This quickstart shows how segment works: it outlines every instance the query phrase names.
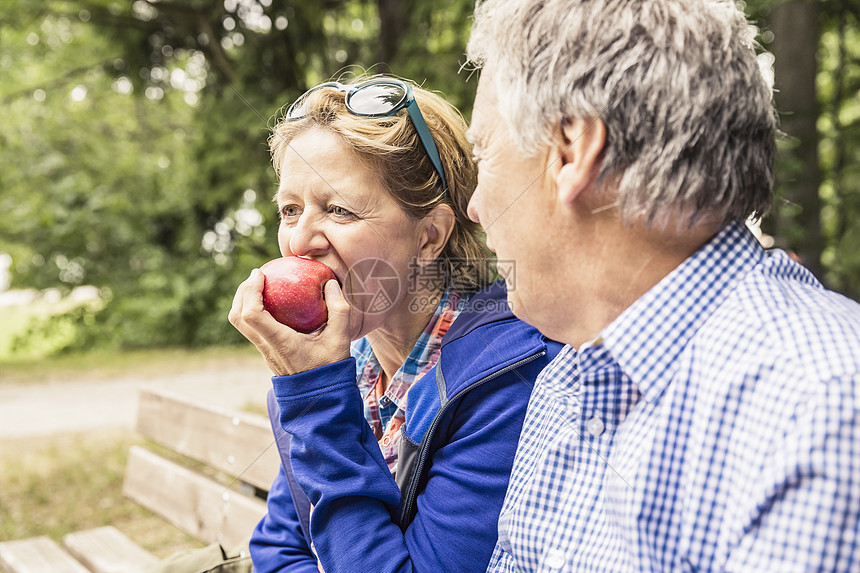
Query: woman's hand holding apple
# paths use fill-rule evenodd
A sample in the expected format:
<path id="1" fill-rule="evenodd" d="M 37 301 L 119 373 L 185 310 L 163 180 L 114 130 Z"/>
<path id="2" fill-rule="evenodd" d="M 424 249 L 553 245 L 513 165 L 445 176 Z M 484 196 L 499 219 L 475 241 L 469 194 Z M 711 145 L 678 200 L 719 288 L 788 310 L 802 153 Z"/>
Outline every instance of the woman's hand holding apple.
<path id="1" fill-rule="evenodd" d="M 335 278 L 325 282 L 324 299 L 329 318 L 323 327 L 309 333 L 299 332 L 277 321 L 264 307 L 263 296 L 265 276 L 259 269 L 255 269 L 248 278 L 238 287 L 229 316 L 230 322 L 247 338 L 252 342 L 263 356 L 274 374 L 280 376 L 298 373 L 348 358 L 350 343 L 348 332 L 349 306 Z"/>

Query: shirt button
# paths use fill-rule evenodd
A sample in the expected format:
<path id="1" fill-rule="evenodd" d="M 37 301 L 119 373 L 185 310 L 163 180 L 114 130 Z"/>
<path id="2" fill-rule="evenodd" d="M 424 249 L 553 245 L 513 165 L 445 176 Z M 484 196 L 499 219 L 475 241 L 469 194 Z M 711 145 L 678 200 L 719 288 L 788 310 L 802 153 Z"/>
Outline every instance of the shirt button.
<path id="1" fill-rule="evenodd" d="M 604 422 L 598 417 L 596 416 L 586 422 L 586 429 L 593 437 L 597 437 L 601 435 L 605 428 Z"/>
<path id="2" fill-rule="evenodd" d="M 564 566 L 565 562 L 565 558 L 564 554 L 561 550 L 557 549 L 551 549 L 547 554 L 545 562 L 546 566 L 554 570 L 560 570 Z"/>

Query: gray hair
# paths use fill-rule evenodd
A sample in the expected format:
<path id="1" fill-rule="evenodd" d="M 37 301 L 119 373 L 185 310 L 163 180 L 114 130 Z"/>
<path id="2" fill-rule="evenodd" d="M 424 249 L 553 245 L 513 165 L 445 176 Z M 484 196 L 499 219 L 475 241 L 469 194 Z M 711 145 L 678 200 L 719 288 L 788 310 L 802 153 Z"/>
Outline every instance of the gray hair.
<path id="1" fill-rule="evenodd" d="M 716 217 L 722 221 L 763 215 L 772 203 L 776 124 L 771 89 L 756 59 L 755 30 L 734 3 L 726 0 L 485 0 L 478 3 L 466 54 L 471 63 L 491 68 L 501 115 L 506 118 L 521 151 L 531 156 L 556 139 L 558 128 L 569 118 L 598 119 L 605 123 L 607 139 L 597 183 L 612 182 L 621 215 L 626 221 L 644 216 L 650 224 L 658 217 L 683 213 L 686 224 L 694 224 L 701 216 Z"/>

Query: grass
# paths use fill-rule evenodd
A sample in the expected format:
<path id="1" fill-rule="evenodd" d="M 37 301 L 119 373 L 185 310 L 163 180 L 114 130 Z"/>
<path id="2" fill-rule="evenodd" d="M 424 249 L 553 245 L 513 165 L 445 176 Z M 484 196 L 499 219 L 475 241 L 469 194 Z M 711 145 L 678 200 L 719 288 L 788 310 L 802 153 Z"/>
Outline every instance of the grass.
<path id="1" fill-rule="evenodd" d="M 45 438 L 30 438 L 0 442 L 0 532 L 0 541 L 47 535 L 59 543 L 66 533 L 106 525 L 114 525 L 141 546 L 162 559 L 177 551 L 201 547 L 200 543 L 122 495 L 122 483 L 129 446 L 139 441 L 130 430 L 112 430 L 108 433 L 94 432 Z"/>
<path id="2" fill-rule="evenodd" d="M 59 381 L 71 379 L 104 380 L 133 373 L 136 378 L 153 378 L 162 376 L 167 372 L 173 374 L 225 367 L 248 366 L 260 366 L 261 358 L 258 352 L 249 344 L 235 347 L 214 347 L 195 349 L 164 349 L 113 351 L 98 351 L 49 357 L 0 358 L 0 383 L 18 383 Z"/>

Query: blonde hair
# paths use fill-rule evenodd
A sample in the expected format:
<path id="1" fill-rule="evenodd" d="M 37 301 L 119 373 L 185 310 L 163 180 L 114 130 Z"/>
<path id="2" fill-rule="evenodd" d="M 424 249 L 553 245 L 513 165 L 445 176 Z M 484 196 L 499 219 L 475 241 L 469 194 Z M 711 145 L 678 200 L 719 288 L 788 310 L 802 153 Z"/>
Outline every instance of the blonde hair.
<path id="1" fill-rule="evenodd" d="M 319 89 L 308 95 L 303 103 L 305 117 L 294 121 L 281 116 L 268 139 L 274 167 L 279 177 L 281 161 L 291 141 L 302 133 L 314 128 L 321 128 L 337 134 L 356 155 L 379 179 L 383 186 L 407 214 L 416 219 L 423 218 L 439 205 L 448 205 L 456 216 L 452 234 L 442 252 L 439 262 L 451 286 L 464 290 L 477 290 L 489 283 L 493 275 L 491 255 L 481 238 L 481 228 L 467 217 L 467 206 L 477 184 L 477 171 L 466 136 L 466 122 L 458 110 L 439 95 L 423 89 L 410 82 L 414 95 L 437 147 L 449 189 L 445 193 L 441 180 L 423 147 L 412 122 L 404 110 L 390 117 L 368 117 L 355 115 L 346 108 L 344 94 L 334 89 Z"/>

